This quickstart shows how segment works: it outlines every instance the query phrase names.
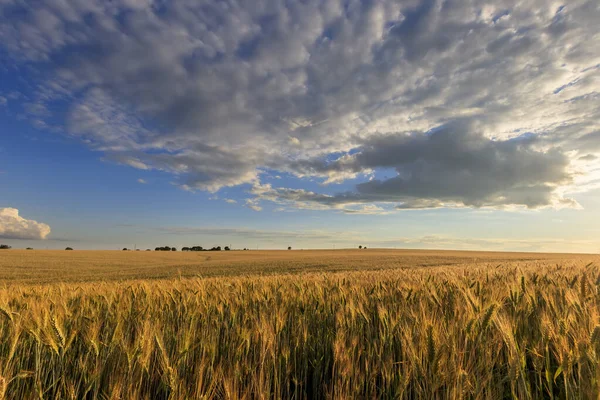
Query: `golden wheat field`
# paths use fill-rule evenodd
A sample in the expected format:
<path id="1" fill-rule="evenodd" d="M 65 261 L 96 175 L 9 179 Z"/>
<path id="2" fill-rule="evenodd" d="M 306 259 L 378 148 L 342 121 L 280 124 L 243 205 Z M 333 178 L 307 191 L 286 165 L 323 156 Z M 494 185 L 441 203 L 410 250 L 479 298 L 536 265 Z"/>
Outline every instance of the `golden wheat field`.
<path id="1" fill-rule="evenodd" d="M 587 255 L 370 250 L 213 252 L 209 253 L 9 251 L 0 253 L 0 399 L 515 399 L 593 399 L 600 393 L 600 257 Z"/>
<path id="2" fill-rule="evenodd" d="M 458 265 L 507 262 L 535 260 L 567 260 L 579 256 L 568 254 L 515 253 L 451 251 L 372 249 L 365 250 L 351 249 L 349 250 L 235 251 L 205 252 L 103 251 L 13 250 L 0 252 L 0 278 L 4 284 L 27 284 L 108 280 L 145 279 L 255 275 L 268 275 L 286 273 L 326 272 Z"/>

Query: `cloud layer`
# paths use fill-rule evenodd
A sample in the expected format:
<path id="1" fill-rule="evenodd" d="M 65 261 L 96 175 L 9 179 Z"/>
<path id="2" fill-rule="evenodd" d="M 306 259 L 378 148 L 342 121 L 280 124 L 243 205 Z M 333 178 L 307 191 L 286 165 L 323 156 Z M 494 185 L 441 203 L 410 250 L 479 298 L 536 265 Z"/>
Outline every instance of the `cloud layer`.
<path id="1" fill-rule="evenodd" d="M 580 239 L 570 238 L 569 240 L 543 237 L 529 238 L 516 238 L 512 237 L 496 238 L 473 238 L 444 235 L 433 235 L 406 237 L 402 236 L 379 238 L 376 232 L 369 232 L 365 235 L 365 230 L 361 227 L 360 231 L 304 230 L 289 231 L 252 229 L 240 227 L 221 228 L 215 227 L 207 227 L 203 228 L 178 226 L 163 227 L 158 226 L 119 225 L 123 227 L 132 228 L 146 232 L 156 232 L 166 235 L 193 237 L 204 243 L 231 241 L 238 244 L 251 241 L 252 245 L 259 243 L 263 246 L 273 246 L 278 249 L 287 247 L 286 241 L 296 248 L 306 244 L 314 246 L 315 241 L 320 248 L 334 247 L 341 248 L 355 248 L 359 245 L 365 245 L 371 248 L 385 247 L 435 249 L 492 250 L 568 252 L 592 252 L 596 243 L 595 239 Z M 366 235 L 369 239 L 365 242 Z"/>
<path id="2" fill-rule="evenodd" d="M 106 159 L 141 169 L 158 169 L 174 173 L 183 188 L 216 191 L 224 187 L 250 183 L 254 187 L 249 205 L 258 210 L 262 199 L 293 205 L 347 209 L 346 204 L 395 203 L 399 209 L 450 206 L 526 207 L 577 206 L 565 193 L 585 189 L 586 184 L 597 179 L 600 133 L 600 7 L 595 0 L 576 0 L 563 4 L 552 1 L 480 0 L 334 1 L 285 2 L 281 1 L 99 1 L 51 0 L 31 3 L 6 0 L 0 2 L 0 40 L 12 63 L 38 71 L 34 92 L 23 105 L 23 112 L 43 127 L 59 117 L 48 111 L 61 104 L 67 111 L 61 123 L 64 133 L 77 137 L 105 154 Z M 383 168 L 393 169 L 398 176 L 362 182 L 351 193 L 325 194 L 265 185 L 263 170 L 279 171 L 329 184 L 372 174 Z"/>
<path id="3" fill-rule="evenodd" d="M 536 149 L 537 138 L 517 138 L 505 140 L 491 140 L 485 137 L 470 122 L 456 121 L 431 132 L 411 132 L 403 134 L 375 134 L 363 140 L 356 153 L 339 158 L 334 161 L 313 160 L 301 162 L 296 166 L 309 175 L 324 175 L 334 180 L 339 175 L 346 176 L 380 168 L 394 168 L 396 176 L 383 180 L 375 179 L 357 185 L 355 191 L 332 196 L 319 196 L 300 191 L 281 193 L 276 197 L 331 205 L 351 203 L 386 202 L 398 202 L 398 209 L 439 207 L 445 205 L 481 207 L 491 207 L 512 204 L 534 208 L 547 205 L 572 205 L 573 201 L 562 197 L 555 192 L 558 187 L 573 182 L 568 170 L 569 160 L 564 154 L 556 150 L 543 152 Z"/>
<path id="4" fill-rule="evenodd" d="M 32 220 L 25 219 L 19 215 L 19 210 L 14 208 L 0 208 L 0 238 L 9 239 L 28 239 L 37 240 L 46 239 L 52 230 L 49 225 Z"/>

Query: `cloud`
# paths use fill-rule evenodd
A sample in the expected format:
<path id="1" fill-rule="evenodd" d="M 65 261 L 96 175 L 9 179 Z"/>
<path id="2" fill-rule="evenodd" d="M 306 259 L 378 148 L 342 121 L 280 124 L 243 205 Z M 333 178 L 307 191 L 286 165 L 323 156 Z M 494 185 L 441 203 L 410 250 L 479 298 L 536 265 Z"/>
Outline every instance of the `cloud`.
<path id="1" fill-rule="evenodd" d="M 375 215 L 386 215 L 390 213 L 390 210 L 384 208 L 380 206 L 373 204 L 367 204 L 365 205 L 361 205 L 357 207 L 348 206 L 343 209 L 343 212 L 349 214 Z"/>
<path id="2" fill-rule="evenodd" d="M 258 211 L 262 211 L 262 207 L 258 205 L 259 199 L 246 199 L 245 202 L 246 207 L 258 212 Z"/>
<path id="3" fill-rule="evenodd" d="M 558 150 L 543 152 L 535 149 L 535 140 L 490 140 L 474 130 L 473 126 L 461 122 L 442 127 L 431 133 L 392 134 L 372 136 L 361 148 L 359 152 L 329 166 L 329 168 L 358 172 L 366 169 L 385 168 L 394 168 L 398 175 L 386 180 L 373 180 L 357 185 L 358 196 L 366 199 L 386 201 L 399 201 L 405 209 L 410 203 L 417 207 L 430 207 L 435 203 L 455 203 L 474 207 L 512 205 L 523 205 L 532 209 L 566 201 L 554 192 L 558 187 L 572 182 L 568 158 Z"/>
<path id="4" fill-rule="evenodd" d="M 40 103 L 24 103 L 23 106 L 26 112 L 30 115 L 34 117 L 45 117 L 50 115 L 50 112 L 44 104 Z"/>
<path id="5" fill-rule="evenodd" d="M 46 224 L 31 220 L 26 219 L 20 216 L 18 209 L 12 208 L 0 208 L 0 238 L 9 239 L 28 239 L 37 240 L 46 239 L 51 231 L 50 227 Z"/>
<path id="6" fill-rule="evenodd" d="M 527 137 L 503 140 L 492 140 L 482 135 L 472 121 L 456 121 L 429 132 L 418 132 L 378 134 L 362 140 L 361 145 L 351 154 L 346 154 L 333 161 L 318 159 L 306 160 L 297 163 L 296 168 L 309 175 L 334 176 L 338 174 L 354 175 L 379 168 L 394 169 L 397 176 L 383 180 L 375 179 L 356 185 L 355 190 L 333 195 L 323 195 L 303 190 L 296 190 L 266 186 L 256 187 L 253 191 L 257 198 L 281 203 L 290 202 L 304 208 L 327 207 L 340 208 L 347 204 L 378 203 L 398 203 L 396 209 L 411 209 L 453 207 L 490 207 L 523 206 L 528 208 L 577 206 L 575 201 L 566 197 L 557 189 L 573 182 L 568 156 L 556 149 L 544 151 L 538 148 L 538 139 Z"/>
<path id="7" fill-rule="evenodd" d="M 425 236 L 393 238 L 374 242 L 371 246 L 430 249 L 465 250 L 506 251 L 545 252 L 581 252 L 594 253 L 596 248 L 596 242 L 592 239 L 576 239 L 570 238 L 569 240 L 543 237 L 523 239 L 521 238 L 475 238 L 444 235 L 425 235 Z"/>
<path id="8" fill-rule="evenodd" d="M 586 161 L 594 161 L 598 159 L 598 157 L 592 154 L 589 154 L 579 157 L 579 160 Z"/>
<path id="9" fill-rule="evenodd" d="M 0 97 L 0 106 L 3 106 L 7 104 L 8 102 L 8 101 L 5 97 L 1 96 Z"/>
<path id="10" fill-rule="evenodd" d="M 143 184 L 147 184 L 147 181 L 145 179 L 139 178 L 137 181 L 138 183 Z"/>
<path id="11" fill-rule="evenodd" d="M 224 201 L 230 204 L 236 204 L 237 202 L 236 200 L 227 198 L 225 199 L 224 200 Z"/>
<path id="12" fill-rule="evenodd" d="M 134 225 L 121 225 L 132 228 L 143 228 L 149 230 L 171 235 L 195 235 L 218 236 L 238 237 L 246 239 L 262 239 L 266 240 L 289 239 L 309 239 L 316 240 L 325 239 L 330 240 L 338 238 L 353 238 L 354 232 L 335 232 L 314 230 L 306 231 L 299 230 L 295 231 L 265 230 L 252 229 L 241 227 L 229 228 L 207 227 L 142 227 Z"/>
<path id="13" fill-rule="evenodd" d="M 359 244 L 372 248 L 442 249 L 465 250 L 557 252 L 595 252 L 597 243 L 594 239 L 581 239 L 573 238 L 565 239 L 546 237 L 523 238 L 515 237 L 481 237 L 477 238 L 454 235 L 437 235 L 403 236 L 386 235 L 382 237 L 379 232 L 362 230 L 358 231 L 345 230 L 341 231 L 325 230 L 296 230 L 292 231 L 278 230 L 264 230 L 241 227 L 220 228 L 216 227 L 183 227 L 179 226 L 163 227 L 155 227 L 131 225 L 120 225 L 129 228 L 142 229 L 167 235 L 223 238 L 225 240 L 229 238 L 236 241 L 249 240 L 281 244 L 287 241 L 292 240 L 313 246 L 317 246 L 321 248 L 336 244 L 340 247 L 356 248 Z"/>
<path id="14" fill-rule="evenodd" d="M 357 202 L 398 201 L 400 208 L 460 206 L 504 207 L 517 204 L 532 208 L 557 204 L 577 206 L 561 196 L 576 183 L 584 191 L 584 180 L 570 180 L 572 166 L 579 157 L 600 154 L 600 82 L 599 11 L 595 0 L 573 0 L 564 7 L 544 1 L 518 2 L 513 0 L 444 2 L 435 0 L 387 1 L 233 1 L 220 8 L 210 1 L 180 0 L 165 3 L 91 0 L 84 2 L 50 0 L 32 5 L 15 0 L 0 1 L 0 44 L 10 63 L 36 71 L 34 91 L 21 106 L 43 123 L 56 103 L 68 107 L 62 123 L 67 134 L 103 153 L 105 159 L 140 169 L 156 169 L 172 173 L 182 188 L 217 192 L 220 188 L 247 184 L 260 187 L 263 170 L 333 183 L 375 174 L 383 163 L 401 172 L 397 178 L 364 182 L 350 195 L 303 194 L 320 197 L 314 204 L 341 204 L 353 196 Z M 462 165 L 442 151 L 427 148 L 438 144 L 434 129 L 447 129 L 444 139 L 472 165 Z M 414 145 L 423 159 L 406 161 L 402 157 Z M 505 156 L 524 168 L 515 177 Z M 310 163 L 333 159 L 338 161 L 321 167 Z M 386 142 L 396 150 L 385 152 Z M 521 137 L 520 146 L 509 140 Z M 528 145 L 528 137 L 539 141 Z"/>

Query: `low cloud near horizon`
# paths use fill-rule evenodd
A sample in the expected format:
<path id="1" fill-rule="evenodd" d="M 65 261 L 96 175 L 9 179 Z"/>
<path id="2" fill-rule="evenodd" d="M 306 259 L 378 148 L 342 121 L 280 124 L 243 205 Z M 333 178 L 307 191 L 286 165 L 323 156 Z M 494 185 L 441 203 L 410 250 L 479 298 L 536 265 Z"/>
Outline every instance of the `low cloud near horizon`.
<path id="1" fill-rule="evenodd" d="M 350 213 L 370 213 L 429 208 L 579 208 L 571 194 L 598 188 L 600 143 L 600 8 L 596 0 L 550 1 L 341 0 L 292 2 L 259 0 L 225 2 L 186 0 L 163 2 L 49 0 L 35 3 L 7 0 L 0 2 L 0 47 L 14 64 L 35 72 L 34 93 L 21 110 L 35 125 L 48 126 L 102 153 L 104 159 L 142 170 L 161 170 L 172 174 L 180 188 L 213 192 L 229 187 L 249 185 L 247 206 L 259 212 L 266 201 L 284 208 L 335 209 Z M 320 189 L 292 188 L 266 181 L 266 173 L 296 177 L 300 182 L 317 181 Z M 377 176 L 380 171 L 394 171 L 390 178 Z M 58 105 L 67 111 L 52 115 Z M 336 189 L 343 183 L 352 183 L 343 190 Z"/>
<path id="2" fill-rule="evenodd" d="M 269 248 L 284 249 L 288 246 L 287 242 L 295 249 L 303 248 L 306 244 L 310 248 L 355 248 L 359 245 L 365 245 L 372 249 L 381 248 L 448 250 L 471 250 L 543 252 L 591 252 L 596 241 L 592 239 L 566 239 L 546 237 L 521 238 L 517 237 L 466 237 L 458 235 L 445 235 L 435 234 L 410 236 L 392 235 L 382 238 L 377 236 L 377 232 L 361 230 L 354 231 L 344 230 L 287 230 L 254 229 L 246 227 L 204 227 L 182 226 L 152 226 L 129 224 L 120 224 L 119 227 L 145 233 L 160 233 L 168 244 L 174 241 L 168 237 L 186 237 L 195 240 L 181 245 L 199 245 L 210 246 L 224 241 L 234 243 L 234 247 L 244 248 L 249 243 L 253 246 L 260 242 L 260 249 Z M 319 246 L 313 246 L 316 240 Z"/>
<path id="3" fill-rule="evenodd" d="M 0 208 L 0 239 L 20 239 L 41 240 L 46 239 L 51 232 L 50 226 L 46 224 L 24 218 L 19 215 L 19 210 L 14 208 Z"/>

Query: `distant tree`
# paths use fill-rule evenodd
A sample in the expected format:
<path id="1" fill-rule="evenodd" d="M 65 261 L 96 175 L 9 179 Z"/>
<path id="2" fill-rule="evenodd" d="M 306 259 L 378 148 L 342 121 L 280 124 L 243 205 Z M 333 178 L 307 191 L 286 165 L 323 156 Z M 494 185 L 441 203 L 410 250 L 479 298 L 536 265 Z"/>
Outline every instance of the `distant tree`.
<path id="1" fill-rule="evenodd" d="M 366 247 L 362 248 L 366 250 L 368 248 L 365 246 Z"/>
<path id="2" fill-rule="evenodd" d="M 292 247 L 290 246 L 289 245 L 287 249 L 289 250 L 292 250 Z"/>
<path id="3" fill-rule="evenodd" d="M 70 247 L 66 247 L 65 250 L 66 250 L 70 251 L 74 249 Z"/>
<path id="4" fill-rule="evenodd" d="M 213 247 L 209 250 L 212 251 L 221 251 L 221 246 L 215 246 L 217 247 Z"/>
<path id="5" fill-rule="evenodd" d="M 162 247 L 157 247 L 156 246 L 155 251 L 169 251 L 173 250 L 170 248 L 172 247 L 166 246 Z"/>
<path id="6" fill-rule="evenodd" d="M 31 247 L 27 247 L 26 250 L 33 250 L 33 248 Z"/>
<path id="7" fill-rule="evenodd" d="M 177 248 L 176 247 L 172 247 L 171 250 L 172 251 L 177 251 Z"/>
<path id="8" fill-rule="evenodd" d="M 359 245 L 358 248 L 361 249 L 364 247 L 361 245 Z"/>
<path id="9" fill-rule="evenodd" d="M 151 251 L 151 249 L 146 249 L 146 251 Z"/>
<path id="10" fill-rule="evenodd" d="M 182 247 L 181 251 L 190 251 L 190 248 L 188 247 Z"/>
<path id="11" fill-rule="evenodd" d="M 230 247 L 229 246 L 225 246 L 224 249 L 226 251 L 230 251 Z"/>
<path id="12" fill-rule="evenodd" d="M 124 248 L 121 250 L 125 251 L 128 251 L 128 248 Z"/>
<path id="13" fill-rule="evenodd" d="M 0 244 L 0 249 L 11 249 L 11 246 L 3 244 Z"/>

